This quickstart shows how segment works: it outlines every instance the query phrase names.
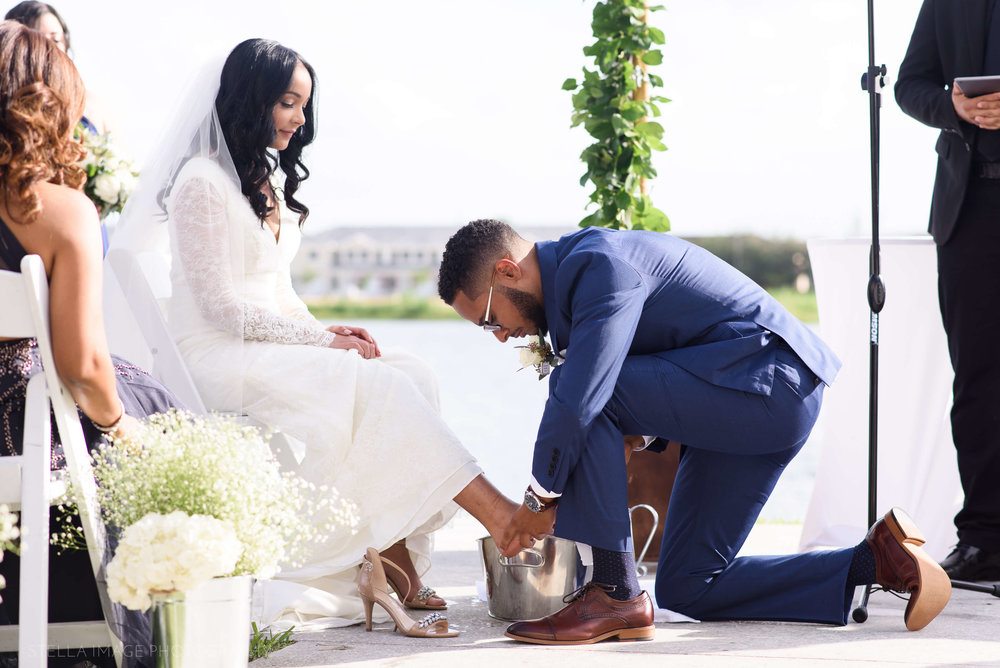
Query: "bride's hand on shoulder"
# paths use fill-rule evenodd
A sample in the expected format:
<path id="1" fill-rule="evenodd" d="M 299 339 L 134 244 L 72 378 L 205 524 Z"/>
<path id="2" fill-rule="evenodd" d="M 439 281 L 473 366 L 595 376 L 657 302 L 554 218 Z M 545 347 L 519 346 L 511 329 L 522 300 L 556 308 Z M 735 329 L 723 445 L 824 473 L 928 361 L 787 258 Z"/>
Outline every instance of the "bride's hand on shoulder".
<path id="1" fill-rule="evenodd" d="M 336 349 L 353 350 L 366 359 L 372 359 L 378 357 L 378 352 L 375 346 L 367 341 L 351 334 L 343 334 L 334 330 L 335 337 L 328 347 Z"/>
<path id="2" fill-rule="evenodd" d="M 361 327 L 338 325 L 332 325 L 326 329 L 338 336 L 349 336 L 354 337 L 369 344 L 374 350 L 372 357 L 381 357 L 381 352 L 377 343 L 367 330 Z M 332 345 L 330 347 L 339 347 Z"/>

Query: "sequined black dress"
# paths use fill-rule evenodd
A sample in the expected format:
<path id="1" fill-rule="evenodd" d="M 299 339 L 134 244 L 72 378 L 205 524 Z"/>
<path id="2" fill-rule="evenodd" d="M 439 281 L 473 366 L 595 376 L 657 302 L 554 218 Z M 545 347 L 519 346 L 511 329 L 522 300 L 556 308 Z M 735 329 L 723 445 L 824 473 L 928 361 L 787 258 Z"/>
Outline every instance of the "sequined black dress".
<path id="1" fill-rule="evenodd" d="M 24 419 L 24 399 L 28 380 L 42 368 L 34 338 L 0 342 L 0 456 L 20 454 Z M 58 555 L 54 548 L 50 553 L 49 616 L 51 622 L 101 620 L 102 612 L 88 555 L 81 551 Z M 179 404 L 169 391 L 141 369 L 116 356 L 113 360 L 117 379 L 117 389 L 127 414 L 141 418 Z M 126 646 L 125 666 L 151 666 L 155 663 L 150 654 L 151 634 L 147 615 L 129 612 L 116 604 L 116 625 Z M 7 580 L 7 587 L 0 592 L 0 624 L 17 623 L 17 604 L 19 592 L 19 563 L 16 556 L 8 553 L 0 564 L 0 572 Z M 19 271 L 20 263 L 26 252 L 4 221 L 0 219 L 0 270 Z M 85 657 L 99 665 L 115 665 L 106 652 L 77 653 L 63 650 L 60 657 L 50 657 L 49 666 L 75 665 Z M 81 412 L 81 421 L 88 447 L 93 448 L 102 442 L 102 435 Z M 61 469 L 66 464 L 53 422 L 52 469 Z M 9 655 L 0 654 L 0 667 L 15 664 Z"/>

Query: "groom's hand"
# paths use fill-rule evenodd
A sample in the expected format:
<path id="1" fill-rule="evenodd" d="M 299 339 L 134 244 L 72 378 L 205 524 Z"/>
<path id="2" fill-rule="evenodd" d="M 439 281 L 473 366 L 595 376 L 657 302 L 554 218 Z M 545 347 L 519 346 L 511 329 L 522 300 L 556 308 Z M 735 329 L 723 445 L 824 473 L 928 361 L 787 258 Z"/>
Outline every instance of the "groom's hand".
<path id="1" fill-rule="evenodd" d="M 537 540 L 553 533 L 556 516 L 556 507 L 539 513 L 534 513 L 522 504 L 517 509 L 501 537 L 501 543 L 498 547 L 504 556 L 509 557 L 516 555 L 522 549 L 532 547 Z"/>

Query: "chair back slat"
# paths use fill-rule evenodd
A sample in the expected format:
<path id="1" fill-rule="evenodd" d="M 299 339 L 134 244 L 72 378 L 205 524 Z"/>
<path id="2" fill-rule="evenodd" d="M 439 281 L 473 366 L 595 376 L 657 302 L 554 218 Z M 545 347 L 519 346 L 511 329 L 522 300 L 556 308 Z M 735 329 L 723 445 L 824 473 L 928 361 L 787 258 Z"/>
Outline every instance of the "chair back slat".
<path id="1" fill-rule="evenodd" d="M 174 394 L 187 409 L 202 414 L 208 412 L 170 333 L 159 302 L 170 295 L 170 284 L 151 282 L 150 277 L 144 270 L 144 266 L 149 266 L 154 276 L 167 275 L 160 258 L 152 253 L 146 254 L 140 259 L 127 250 L 115 248 L 108 253 L 106 263 L 111 269 L 139 329 L 152 361 L 148 371 Z"/>
<path id="2" fill-rule="evenodd" d="M 29 338 L 35 336 L 35 324 L 31 317 L 27 302 L 29 298 L 26 292 L 24 279 L 20 273 L 0 270 L 0 337 L 13 339 L 20 338 Z"/>
<path id="3" fill-rule="evenodd" d="M 49 289 L 41 259 L 34 255 L 28 255 L 22 260 L 21 267 L 29 297 L 27 306 L 35 325 L 37 343 L 56 425 L 71 481 L 77 493 L 80 516 L 95 576 L 99 573 L 104 556 L 105 534 L 97 503 L 97 490 L 90 463 L 89 455 L 75 403 L 58 376 L 52 350 L 49 325 Z"/>

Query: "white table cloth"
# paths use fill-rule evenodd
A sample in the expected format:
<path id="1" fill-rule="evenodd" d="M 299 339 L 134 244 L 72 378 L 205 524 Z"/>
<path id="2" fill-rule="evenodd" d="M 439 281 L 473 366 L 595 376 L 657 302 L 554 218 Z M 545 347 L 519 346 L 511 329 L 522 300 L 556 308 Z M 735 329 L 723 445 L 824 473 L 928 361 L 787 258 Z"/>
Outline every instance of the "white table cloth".
<path id="1" fill-rule="evenodd" d="M 900 506 L 912 515 L 927 539 L 926 549 L 936 560 L 945 557 L 957 538 L 952 519 L 961 506 L 962 496 L 949 421 L 952 375 L 937 299 L 936 251 L 930 237 L 889 238 L 881 241 L 882 274 L 888 296 L 880 318 L 879 367 L 878 488 L 877 517 L 893 506 Z M 864 537 L 867 523 L 868 400 L 869 394 L 869 310 L 866 293 L 869 271 L 870 239 L 809 240 L 808 246 L 818 302 L 821 336 L 844 363 L 835 384 L 827 389 L 819 431 L 821 451 L 813 495 L 805 517 L 800 546 L 803 550 L 856 544 Z"/>

